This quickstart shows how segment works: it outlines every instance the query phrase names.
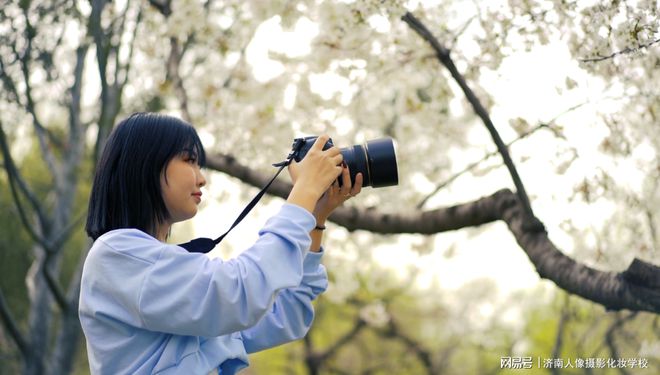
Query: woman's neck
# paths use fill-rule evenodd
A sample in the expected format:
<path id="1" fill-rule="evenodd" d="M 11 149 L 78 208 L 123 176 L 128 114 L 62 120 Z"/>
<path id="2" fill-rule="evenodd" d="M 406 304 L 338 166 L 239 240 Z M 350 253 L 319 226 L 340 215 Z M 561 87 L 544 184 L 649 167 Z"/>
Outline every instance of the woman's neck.
<path id="1" fill-rule="evenodd" d="M 166 242 L 168 237 L 169 237 L 171 225 L 172 224 L 167 223 L 160 225 L 157 230 L 156 237 L 156 239 L 157 239 L 162 242 Z"/>

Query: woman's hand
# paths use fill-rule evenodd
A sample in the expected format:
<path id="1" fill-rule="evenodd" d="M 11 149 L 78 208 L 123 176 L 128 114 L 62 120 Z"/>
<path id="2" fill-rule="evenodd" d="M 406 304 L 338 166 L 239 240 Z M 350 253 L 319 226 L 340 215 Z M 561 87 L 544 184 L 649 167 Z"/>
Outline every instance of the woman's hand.
<path id="1" fill-rule="evenodd" d="M 350 169 L 342 162 L 342 172 L 340 177 L 342 180 L 342 187 L 339 186 L 338 180 L 334 180 L 330 186 L 323 194 L 316 204 L 312 212 L 316 219 L 318 226 L 324 225 L 326 220 L 335 209 L 343 204 L 347 200 L 355 196 L 361 192 L 363 181 L 363 175 L 360 173 L 357 174 L 355 183 L 353 186 L 350 176 Z M 294 161 L 289 166 L 289 171 L 294 187 L 298 180 L 300 165 Z"/>
<path id="2" fill-rule="evenodd" d="M 343 170 L 340 178 L 342 179 L 342 186 L 340 187 L 336 179 L 319 200 L 316 205 L 313 214 L 315 217 L 318 225 L 324 225 L 326 220 L 335 209 L 343 204 L 344 202 L 360 193 L 363 182 L 363 177 L 361 173 L 357 173 L 355 184 L 352 185 L 349 168 L 343 163 Z"/>
<path id="3" fill-rule="evenodd" d="M 306 209 L 311 212 L 314 212 L 316 204 L 327 189 L 337 178 L 342 172 L 342 167 L 339 165 L 343 162 L 343 157 L 338 148 L 334 146 L 326 150 L 322 149 L 329 139 L 328 135 L 323 135 L 318 137 L 308 152 L 300 163 L 293 163 L 289 166 L 289 170 L 292 175 L 292 180 L 294 185 L 287 201 L 298 205 Z"/>
<path id="4" fill-rule="evenodd" d="M 324 228 L 326 220 L 335 209 L 340 206 L 347 200 L 360 193 L 363 182 L 363 176 L 360 172 L 356 176 L 356 180 L 354 185 L 351 184 L 350 172 L 348 167 L 342 162 L 343 169 L 341 174 L 342 186 L 340 187 L 336 179 L 317 202 L 312 212 L 316 221 L 317 230 L 312 230 L 310 234 L 312 241 L 310 248 L 311 252 L 320 252 L 323 235 L 323 230 L 318 228 Z M 298 176 L 299 165 L 293 161 L 289 166 L 289 171 L 295 187 Z"/>

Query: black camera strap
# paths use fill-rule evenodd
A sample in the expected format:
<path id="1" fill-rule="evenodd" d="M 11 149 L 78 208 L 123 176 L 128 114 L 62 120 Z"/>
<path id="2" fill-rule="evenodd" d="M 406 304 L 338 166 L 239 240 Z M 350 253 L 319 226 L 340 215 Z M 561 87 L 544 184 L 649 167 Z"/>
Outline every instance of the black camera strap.
<path id="1" fill-rule="evenodd" d="M 305 142 L 297 141 L 293 145 L 292 150 L 284 161 L 272 165 L 275 167 L 279 167 L 279 169 L 274 176 L 261 190 L 248 204 L 243 210 L 228 230 L 223 234 L 214 240 L 209 238 L 200 237 L 179 245 L 188 251 L 194 253 L 208 253 L 219 243 L 223 240 L 225 236 L 239 224 L 248 214 L 260 200 L 284 168 L 288 166 L 295 157 L 304 143 Z"/>

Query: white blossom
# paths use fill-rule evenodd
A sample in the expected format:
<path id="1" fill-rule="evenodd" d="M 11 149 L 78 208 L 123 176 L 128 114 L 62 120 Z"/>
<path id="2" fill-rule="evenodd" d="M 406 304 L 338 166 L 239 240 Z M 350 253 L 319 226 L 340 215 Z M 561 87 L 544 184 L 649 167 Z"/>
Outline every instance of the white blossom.
<path id="1" fill-rule="evenodd" d="M 381 301 L 375 301 L 375 302 L 365 306 L 361 308 L 359 314 L 361 319 L 371 326 L 377 328 L 381 328 L 385 326 L 391 319 L 389 314 L 383 302 Z"/>

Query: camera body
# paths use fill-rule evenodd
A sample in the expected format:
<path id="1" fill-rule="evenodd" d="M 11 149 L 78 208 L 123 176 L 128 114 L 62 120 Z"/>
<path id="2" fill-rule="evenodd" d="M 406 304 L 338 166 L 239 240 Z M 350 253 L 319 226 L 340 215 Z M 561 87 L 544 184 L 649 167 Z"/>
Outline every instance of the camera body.
<path id="1" fill-rule="evenodd" d="M 370 186 L 375 188 L 380 187 L 393 186 L 398 184 L 398 171 L 394 143 L 391 138 L 381 138 L 369 141 L 362 145 L 355 145 L 345 148 L 339 148 L 344 160 L 349 168 L 351 181 L 353 184 L 358 173 L 362 173 L 363 177 L 363 187 Z M 302 160 L 311 148 L 317 138 L 317 135 L 294 139 L 290 156 L 299 163 Z M 322 150 L 326 150 L 334 146 L 332 139 L 328 139 Z M 341 178 L 339 182 L 341 185 Z"/>

